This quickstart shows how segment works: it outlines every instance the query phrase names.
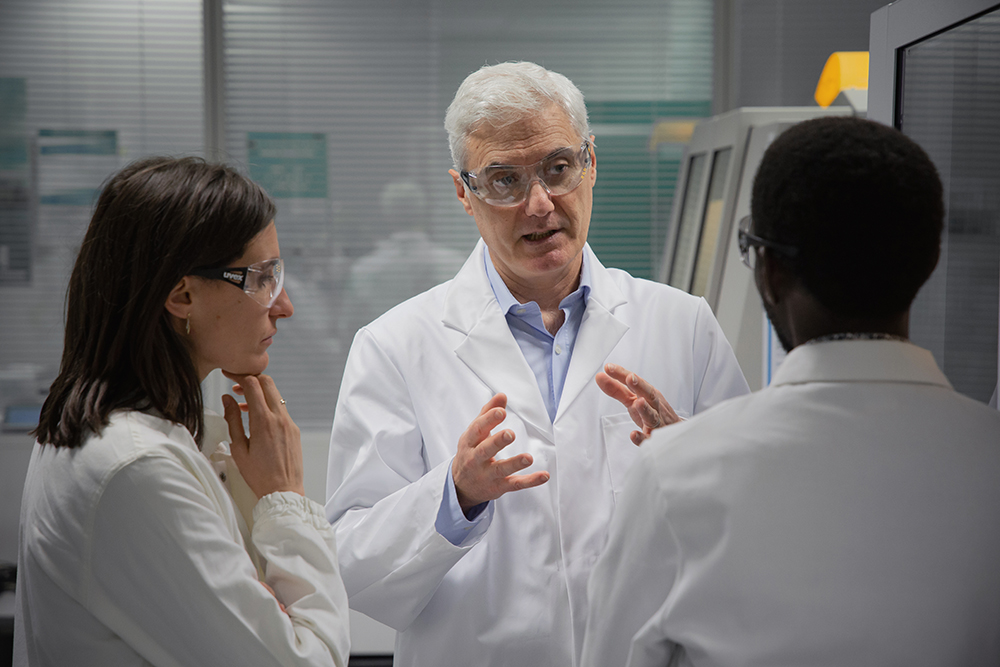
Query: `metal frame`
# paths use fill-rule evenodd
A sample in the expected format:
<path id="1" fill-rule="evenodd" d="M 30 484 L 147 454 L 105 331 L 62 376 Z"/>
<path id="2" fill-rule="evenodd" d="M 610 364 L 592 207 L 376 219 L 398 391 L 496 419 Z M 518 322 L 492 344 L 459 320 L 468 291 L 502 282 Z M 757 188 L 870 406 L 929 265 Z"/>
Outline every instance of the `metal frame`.
<path id="1" fill-rule="evenodd" d="M 204 155 L 207 160 L 217 162 L 226 162 L 227 154 L 225 146 L 226 137 L 224 43 L 224 23 L 223 0 L 203 0 L 203 24 L 202 28 L 204 87 L 203 91 L 204 109 Z M 206 377 L 202 384 L 205 407 L 219 414 L 223 414 L 222 394 L 229 392 L 231 385 L 222 374 L 220 370 L 214 370 Z"/>
<path id="2" fill-rule="evenodd" d="M 740 5 L 736 0 L 713 0 L 713 89 L 712 114 L 717 115 L 735 109 L 738 92 L 738 69 L 736 61 L 736 54 L 740 53 L 739 32 L 736 28 L 740 23 L 739 19 Z"/>
<path id="3" fill-rule="evenodd" d="M 206 159 L 213 161 L 223 161 L 226 155 L 225 146 L 225 92 L 223 0 L 203 0 L 203 44 L 205 145 L 204 150 Z"/>
<path id="4" fill-rule="evenodd" d="M 901 62 L 898 56 L 901 49 L 933 36 L 956 25 L 969 21 L 1000 6 L 998 0 L 900 0 L 875 11 L 871 16 L 869 52 L 870 56 L 869 77 L 868 118 L 898 128 L 896 103 Z"/>

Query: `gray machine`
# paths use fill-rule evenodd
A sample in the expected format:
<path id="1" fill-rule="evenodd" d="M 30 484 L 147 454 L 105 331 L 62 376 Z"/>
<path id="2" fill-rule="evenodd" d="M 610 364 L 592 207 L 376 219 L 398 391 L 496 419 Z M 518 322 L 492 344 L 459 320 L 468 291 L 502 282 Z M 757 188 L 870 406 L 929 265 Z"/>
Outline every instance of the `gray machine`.
<path id="1" fill-rule="evenodd" d="M 821 116 L 850 115 L 855 111 L 849 106 L 832 107 L 742 108 L 699 122 L 686 149 L 677 185 L 677 192 L 659 280 L 707 300 L 734 350 L 751 390 L 768 385 L 771 372 L 784 354 L 773 338 L 750 272 L 741 262 L 737 241 L 738 220 L 749 213 L 753 178 L 766 147 L 783 131 L 797 122 Z"/>

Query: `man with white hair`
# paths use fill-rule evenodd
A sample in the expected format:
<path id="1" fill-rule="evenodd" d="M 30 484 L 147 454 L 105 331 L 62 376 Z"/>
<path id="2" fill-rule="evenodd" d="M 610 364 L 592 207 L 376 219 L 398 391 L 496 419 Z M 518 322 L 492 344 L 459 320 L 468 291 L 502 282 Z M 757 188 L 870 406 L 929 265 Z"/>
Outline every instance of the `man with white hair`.
<path id="1" fill-rule="evenodd" d="M 352 607 L 398 630 L 395 665 L 573 665 L 582 643 L 587 611 L 586 578 L 601 549 L 625 473 L 651 429 L 687 417 L 749 389 L 706 301 L 602 265 L 586 243 L 598 162 L 581 92 L 565 77 L 530 63 L 507 63 L 475 71 L 460 87 L 445 118 L 455 167 L 451 172 L 458 198 L 483 238 L 456 277 L 394 308 L 357 334 L 347 363 L 331 437 L 327 513 L 337 530 L 341 569 Z"/>

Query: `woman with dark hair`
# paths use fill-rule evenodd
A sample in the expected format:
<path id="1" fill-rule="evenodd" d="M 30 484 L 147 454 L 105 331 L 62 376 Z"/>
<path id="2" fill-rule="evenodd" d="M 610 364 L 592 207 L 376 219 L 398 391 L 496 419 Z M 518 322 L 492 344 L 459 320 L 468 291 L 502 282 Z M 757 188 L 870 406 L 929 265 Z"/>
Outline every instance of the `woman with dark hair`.
<path id="1" fill-rule="evenodd" d="M 263 373 L 278 319 L 291 316 L 293 307 L 283 288 L 283 269 L 274 223 L 274 204 L 259 187 L 230 168 L 193 158 L 152 158 L 130 165 L 113 177 L 102 192 L 70 278 L 64 348 L 60 372 L 43 407 L 24 492 L 20 526 L 14 662 L 18 665 L 346 665 L 349 647 L 347 596 L 339 575 L 334 534 L 319 505 L 304 497 L 300 436 L 273 381 Z M 216 367 L 234 381 L 246 405 L 224 395 L 225 418 L 204 415 L 200 383 Z M 244 431 L 241 409 L 248 413 L 250 436 Z M 250 498 L 246 508 L 232 499 Z"/>

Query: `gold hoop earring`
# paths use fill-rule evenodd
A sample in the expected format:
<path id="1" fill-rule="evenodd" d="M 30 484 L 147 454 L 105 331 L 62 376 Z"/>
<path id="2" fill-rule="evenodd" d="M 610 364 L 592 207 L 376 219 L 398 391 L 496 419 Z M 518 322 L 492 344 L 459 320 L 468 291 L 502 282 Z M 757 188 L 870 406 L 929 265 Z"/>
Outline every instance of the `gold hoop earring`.
<path id="1" fill-rule="evenodd" d="M 191 330 L 190 321 L 190 315 L 188 315 L 186 319 L 186 335 L 190 335 Z"/>

